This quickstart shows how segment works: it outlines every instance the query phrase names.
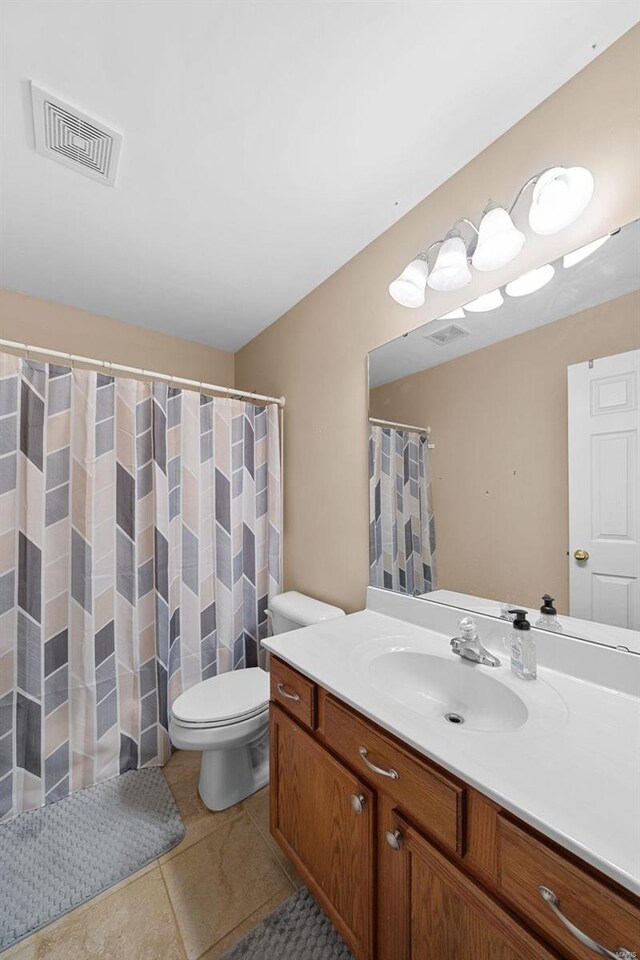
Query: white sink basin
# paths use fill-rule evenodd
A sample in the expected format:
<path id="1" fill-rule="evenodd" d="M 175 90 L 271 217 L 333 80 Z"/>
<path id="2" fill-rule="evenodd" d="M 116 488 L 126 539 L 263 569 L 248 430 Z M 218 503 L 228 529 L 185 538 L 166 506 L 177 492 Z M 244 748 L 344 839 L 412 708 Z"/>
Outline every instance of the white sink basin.
<path id="1" fill-rule="evenodd" d="M 350 665 L 360 680 L 391 701 L 431 721 L 465 734 L 508 734 L 521 728 L 527 737 L 545 735 L 555 731 L 566 723 L 568 712 L 564 700 L 552 686 L 540 677 L 531 682 L 523 682 L 511 672 L 508 659 L 502 656 L 502 666 L 494 668 L 464 660 L 449 651 L 448 644 L 440 635 L 433 633 L 422 643 L 409 642 L 402 636 L 379 638 L 359 644 L 350 655 Z"/>
<path id="2" fill-rule="evenodd" d="M 528 719 L 527 706 L 521 697 L 504 684 L 470 663 L 462 660 L 450 660 L 411 650 L 393 650 L 374 657 L 369 664 L 369 679 L 375 688 L 413 710 L 433 718 L 441 718 L 448 722 L 474 730 L 491 731 L 511 730 L 523 725 Z"/>

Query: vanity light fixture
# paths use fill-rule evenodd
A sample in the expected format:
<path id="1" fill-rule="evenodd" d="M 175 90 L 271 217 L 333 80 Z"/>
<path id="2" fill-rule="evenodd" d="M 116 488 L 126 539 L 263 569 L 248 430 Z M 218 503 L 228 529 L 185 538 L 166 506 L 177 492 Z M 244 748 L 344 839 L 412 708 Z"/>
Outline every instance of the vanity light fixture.
<path id="1" fill-rule="evenodd" d="M 476 248 L 471 261 L 473 266 L 480 271 L 492 271 L 505 266 L 518 256 L 525 243 L 525 235 L 516 228 L 508 211 L 495 203 L 490 203 L 484 212 L 480 223 Z"/>
<path id="2" fill-rule="evenodd" d="M 452 311 L 438 318 L 438 320 L 449 320 L 464 319 L 465 317 L 464 310 L 461 308 L 457 308 Z"/>
<path id="3" fill-rule="evenodd" d="M 555 273 L 554 267 L 549 263 L 544 266 L 532 271 L 528 272 L 507 284 L 505 288 L 506 293 L 512 297 L 521 297 L 537 291 L 547 284 L 553 277 Z"/>
<path id="4" fill-rule="evenodd" d="M 593 195 L 594 181 L 590 171 L 582 167 L 554 167 L 541 174 L 534 183 L 532 201 L 529 213 L 529 223 L 532 230 L 539 235 L 554 235 L 575 221 L 585 209 Z"/>
<path id="5" fill-rule="evenodd" d="M 461 290 L 473 280 L 468 264 L 480 271 L 489 271 L 502 268 L 516 258 L 524 246 L 526 237 L 515 225 L 512 217 L 517 204 L 527 189 L 532 187 L 532 198 L 529 211 L 529 226 L 533 232 L 543 236 L 557 233 L 576 220 L 590 202 L 594 187 L 593 176 L 587 168 L 554 166 L 532 177 L 521 187 L 509 209 L 491 201 L 484 211 L 478 228 L 467 218 L 459 218 L 444 238 L 431 244 L 424 253 L 419 254 L 389 286 L 390 295 L 401 305 L 415 308 L 425 304 L 426 285 L 437 291 Z M 474 234 L 470 242 L 466 242 L 457 225 L 464 223 L 471 227 Z M 428 255 L 434 247 L 439 247 L 433 268 L 429 270 Z M 544 283 L 553 275 L 553 267 L 550 273 Z M 512 282 L 517 285 L 523 278 Z"/>
<path id="6" fill-rule="evenodd" d="M 570 268 L 583 260 L 602 246 L 610 238 L 612 234 L 608 234 L 563 256 L 563 268 Z"/>
<path id="7" fill-rule="evenodd" d="M 426 282 L 432 289 L 440 291 L 448 291 L 460 289 L 469 284 L 472 279 L 468 264 L 466 244 L 459 230 L 454 227 L 447 235 L 438 252 L 434 266 Z"/>
<path id="8" fill-rule="evenodd" d="M 428 274 L 427 254 L 419 254 L 403 271 L 389 286 L 389 293 L 396 302 L 405 307 L 417 308 L 423 305 L 425 301 L 425 292 Z"/>
<path id="9" fill-rule="evenodd" d="M 505 302 L 499 288 L 486 294 L 482 295 L 464 306 L 464 311 L 475 313 L 483 313 L 500 307 Z"/>

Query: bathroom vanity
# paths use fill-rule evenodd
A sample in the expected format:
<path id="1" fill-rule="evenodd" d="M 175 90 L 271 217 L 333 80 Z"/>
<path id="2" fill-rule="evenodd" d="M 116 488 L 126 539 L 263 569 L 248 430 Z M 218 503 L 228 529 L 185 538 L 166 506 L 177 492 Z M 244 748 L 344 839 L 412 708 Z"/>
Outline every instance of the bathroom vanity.
<path id="1" fill-rule="evenodd" d="M 271 831 L 358 960 L 586 960 L 599 956 L 630 959 L 640 952 L 638 781 L 638 656 L 562 637 L 555 644 L 542 631 L 538 633 L 540 676 L 528 684 L 513 677 L 500 639 L 505 627 L 489 618 L 478 617 L 482 640 L 503 662 L 497 669 L 464 663 L 448 648 L 460 611 L 369 590 L 368 610 L 333 622 L 271 638 L 265 644 L 271 652 Z"/>

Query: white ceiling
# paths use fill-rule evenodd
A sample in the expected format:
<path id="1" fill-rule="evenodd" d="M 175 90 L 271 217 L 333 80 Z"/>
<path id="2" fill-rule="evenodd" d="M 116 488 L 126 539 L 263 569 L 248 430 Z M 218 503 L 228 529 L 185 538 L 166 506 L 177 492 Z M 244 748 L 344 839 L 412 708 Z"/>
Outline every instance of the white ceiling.
<path id="1" fill-rule="evenodd" d="M 156 1 L 2 0 L 2 170 L 0 283 L 7 287 L 230 350 L 237 349 L 283 313 L 630 28 L 639 16 L 636 0 L 503 0 L 434 0 L 430 2 L 231 0 L 168 0 Z M 35 153 L 28 87 L 29 80 L 125 134 L 116 188 L 109 188 Z"/>
<path id="2" fill-rule="evenodd" d="M 562 258 L 554 262 L 555 275 L 547 285 L 534 293 L 518 298 L 509 297 L 501 287 L 504 301 L 500 307 L 484 313 L 467 313 L 464 319 L 432 321 L 376 349 L 369 354 L 369 381 L 372 388 L 439 365 L 493 344 L 617 298 L 640 288 L 640 220 L 627 225 L 587 258 L 570 268 L 564 268 Z M 452 323 L 469 331 L 468 336 L 443 346 L 424 338 L 439 330 L 449 327 Z"/>

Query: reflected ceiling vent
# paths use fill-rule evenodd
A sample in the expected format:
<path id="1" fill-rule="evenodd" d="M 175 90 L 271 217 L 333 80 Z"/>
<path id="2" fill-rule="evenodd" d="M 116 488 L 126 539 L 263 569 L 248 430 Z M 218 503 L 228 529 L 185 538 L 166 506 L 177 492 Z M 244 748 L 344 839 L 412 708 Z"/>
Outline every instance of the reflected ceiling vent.
<path id="1" fill-rule="evenodd" d="M 470 331 L 456 324 L 452 324 L 431 334 L 425 335 L 424 338 L 441 346 L 447 345 L 469 335 Z"/>
<path id="2" fill-rule="evenodd" d="M 122 140 L 122 135 L 31 83 L 36 151 L 104 184 L 111 185 L 115 183 Z"/>

